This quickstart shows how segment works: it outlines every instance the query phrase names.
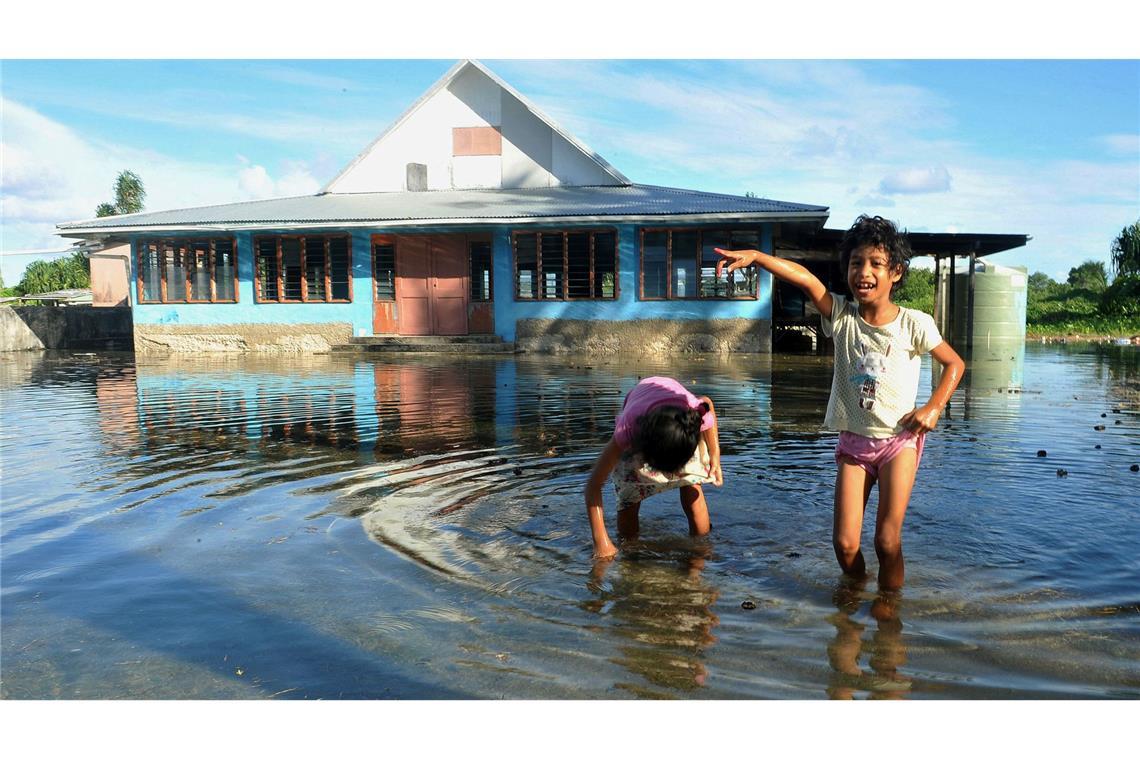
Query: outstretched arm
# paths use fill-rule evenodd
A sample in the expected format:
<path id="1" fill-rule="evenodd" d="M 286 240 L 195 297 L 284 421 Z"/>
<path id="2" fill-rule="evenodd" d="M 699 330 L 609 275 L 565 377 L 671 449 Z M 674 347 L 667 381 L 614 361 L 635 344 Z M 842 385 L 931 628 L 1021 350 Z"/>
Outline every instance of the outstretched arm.
<path id="1" fill-rule="evenodd" d="M 768 271 L 774 276 L 799 288 L 808 296 L 823 316 L 831 318 L 833 299 L 823 282 L 805 267 L 795 262 L 755 250 L 746 250 L 732 251 L 714 247 L 714 251 L 724 257 L 716 264 L 716 274 L 719 278 L 726 265 L 728 273 L 754 264 Z"/>
<path id="2" fill-rule="evenodd" d="M 964 374 L 965 364 L 959 355 L 947 342 L 943 341 L 931 351 L 932 357 L 942 364 L 943 370 L 938 386 L 926 404 L 902 416 L 899 421 L 903 427 L 916 433 L 927 433 L 935 428 L 941 415 Z"/>
<path id="3" fill-rule="evenodd" d="M 714 480 L 714 484 L 719 487 L 723 484 L 723 477 L 720 459 L 719 434 L 716 412 L 712 401 L 708 396 L 700 397 L 700 401 L 707 404 L 713 416 L 713 425 L 708 429 L 700 432 L 708 450 L 710 459 L 710 475 Z"/>
<path id="4" fill-rule="evenodd" d="M 617 552 L 617 548 L 612 542 L 605 527 L 602 492 L 602 486 L 619 461 L 622 453 L 621 447 L 612 436 L 595 463 L 585 489 L 585 502 L 594 545 L 594 557 L 599 559 L 614 556 Z"/>

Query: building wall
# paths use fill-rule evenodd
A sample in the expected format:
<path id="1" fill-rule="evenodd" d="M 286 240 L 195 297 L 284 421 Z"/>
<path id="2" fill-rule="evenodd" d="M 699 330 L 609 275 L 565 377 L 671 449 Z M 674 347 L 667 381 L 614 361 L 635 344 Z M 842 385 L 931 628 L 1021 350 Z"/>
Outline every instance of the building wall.
<path id="1" fill-rule="evenodd" d="M 96 307 L 119 307 L 128 305 L 129 275 L 129 260 L 131 248 L 128 244 L 106 247 L 105 249 L 89 255 L 92 296 L 92 305 Z"/>
<path id="2" fill-rule="evenodd" d="M 618 298 L 613 301 L 516 301 L 514 297 L 514 265 L 511 234 L 519 225 L 441 230 L 452 233 L 491 233 L 493 250 L 494 330 L 502 339 L 534 350 L 691 351 L 714 352 L 771 350 L 768 334 L 772 311 L 772 278 L 767 272 L 760 272 L 760 299 L 753 301 L 643 301 L 639 299 L 639 226 L 630 224 L 613 226 L 592 224 L 579 226 L 590 229 L 615 228 L 618 234 Z M 407 227 L 381 230 L 321 231 L 330 234 L 350 234 L 352 243 L 352 303 L 337 304 L 321 303 L 295 304 L 255 303 L 253 237 L 257 234 L 287 234 L 278 230 L 236 233 L 238 303 L 207 304 L 138 304 L 137 255 L 131 255 L 131 299 L 133 306 L 135 347 L 138 352 L 178 351 L 321 352 L 354 336 L 373 334 L 373 295 L 371 261 L 371 235 L 380 232 L 400 234 L 441 233 L 440 228 Z M 770 226 L 762 228 L 762 245 L 770 250 L 773 241 Z M 557 229 L 574 229 L 573 225 L 557 225 Z"/>
<path id="3" fill-rule="evenodd" d="M 365 152 L 359 161 L 329 187 L 333 192 L 370 192 L 406 190 L 406 164 L 415 162 L 427 166 L 427 189 L 546 187 L 560 185 L 618 184 L 588 156 L 556 132 L 514 96 L 472 65 L 465 69 Z M 502 153 L 498 156 L 453 156 L 452 129 L 458 127 L 498 127 L 502 135 Z"/>
<path id="4" fill-rule="evenodd" d="M 760 272 L 760 298 L 754 301 L 673 300 L 669 301 L 643 301 L 639 299 L 639 280 L 640 262 L 639 239 L 640 226 L 634 225 L 618 225 L 619 260 L 618 265 L 619 298 L 615 301 L 515 301 L 513 291 L 513 256 L 510 234 L 515 228 L 497 230 L 494 239 L 496 332 L 509 342 L 516 339 L 516 323 L 528 320 L 601 320 L 625 322 L 655 320 L 708 322 L 719 320 L 771 320 L 773 278 L 765 271 Z M 764 225 L 762 233 L 762 246 L 771 251 L 772 234 L 770 225 Z M 590 225 L 595 230 L 599 225 Z"/>

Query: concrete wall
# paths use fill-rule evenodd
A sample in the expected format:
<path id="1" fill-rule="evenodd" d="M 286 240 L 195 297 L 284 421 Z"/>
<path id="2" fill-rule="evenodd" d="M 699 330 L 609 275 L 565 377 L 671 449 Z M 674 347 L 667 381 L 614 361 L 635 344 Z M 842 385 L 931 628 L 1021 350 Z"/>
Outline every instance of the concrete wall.
<path id="1" fill-rule="evenodd" d="M 763 319 L 687 320 L 683 321 L 654 319 L 622 321 L 526 319 L 517 324 L 516 346 L 524 351 L 540 353 L 566 353 L 579 352 L 610 355 L 709 353 L 715 354 L 738 353 L 771 353 L 771 321 Z"/>
<path id="2" fill-rule="evenodd" d="M 21 307 L 0 307 L 0 351 L 17 351 L 72 348 L 104 348 L 129 349 L 132 340 L 131 313 L 129 308 L 94 308 L 90 306 L 25 306 Z"/>
<path id="3" fill-rule="evenodd" d="M 327 353 L 333 345 L 347 343 L 352 334 L 351 324 L 341 323 L 287 324 L 270 324 L 159 325 L 147 324 L 135 325 L 134 344 L 136 354 L 191 353 Z"/>
<path id="4" fill-rule="evenodd" d="M 90 254 L 90 275 L 92 294 L 92 305 L 96 307 L 120 307 L 129 305 L 129 284 L 130 266 L 129 259 L 131 247 L 128 243 L 108 248 L 101 251 Z"/>

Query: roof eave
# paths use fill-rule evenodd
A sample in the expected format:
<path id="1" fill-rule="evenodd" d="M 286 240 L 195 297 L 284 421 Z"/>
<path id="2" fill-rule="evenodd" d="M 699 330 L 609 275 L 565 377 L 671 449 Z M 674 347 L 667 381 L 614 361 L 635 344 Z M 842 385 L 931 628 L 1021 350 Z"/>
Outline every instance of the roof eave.
<path id="1" fill-rule="evenodd" d="M 371 219 L 361 220 L 295 220 L 212 223 L 192 223 L 173 225 L 141 225 L 112 227 L 59 229 L 56 233 L 62 237 L 84 238 L 93 235 L 168 232 L 226 232 L 265 229 L 338 229 L 367 227 L 372 228 L 398 227 L 495 225 L 506 224 L 530 226 L 561 223 L 664 224 L 715 222 L 737 223 L 793 221 L 813 221 L 822 225 L 828 217 L 827 211 L 806 211 L 748 212 L 724 212 L 693 214 L 643 214 L 474 217 L 440 219 L 434 218 Z"/>

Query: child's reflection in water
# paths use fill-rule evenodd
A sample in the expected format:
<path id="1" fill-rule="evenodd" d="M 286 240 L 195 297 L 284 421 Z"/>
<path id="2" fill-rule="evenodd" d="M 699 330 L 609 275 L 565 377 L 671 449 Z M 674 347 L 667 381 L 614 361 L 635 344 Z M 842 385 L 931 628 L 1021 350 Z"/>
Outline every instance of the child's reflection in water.
<path id="1" fill-rule="evenodd" d="M 712 548 L 706 543 L 691 543 L 683 540 L 624 548 L 620 559 L 595 561 L 587 586 L 598 596 L 586 604 L 587 608 L 601 615 L 612 616 L 606 628 L 629 640 L 628 644 L 617 647 L 613 661 L 649 682 L 622 683 L 614 684 L 639 696 L 652 697 L 670 696 L 655 687 L 671 690 L 693 690 L 705 686 L 708 674 L 703 661 L 705 652 L 717 639 L 711 632 L 720 620 L 710 609 L 718 597 L 718 590 L 703 581 L 702 573 Z"/>
<path id="2" fill-rule="evenodd" d="M 899 592 L 881 592 L 871 601 L 870 614 L 877 626 L 867 642 L 862 638 L 866 627 L 852 618 L 864 601 L 863 592 L 865 583 L 844 578 L 838 585 L 833 596 L 838 611 L 828 619 L 836 627 L 836 634 L 827 650 L 828 658 L 832 671 L 827 693 L 831 699 L 854 699 L 858 692 L 867 692 L 870 699 L 902 699 L 911 690 L 911 681 L 899 674 L 898 669 L 905 665 L 907 652 L 902 633 L 903 625 L 898 613 L 900 598 Z M 860 666 L 860 658 L 865 651 L 868 655 L 869 673 Z"/>

